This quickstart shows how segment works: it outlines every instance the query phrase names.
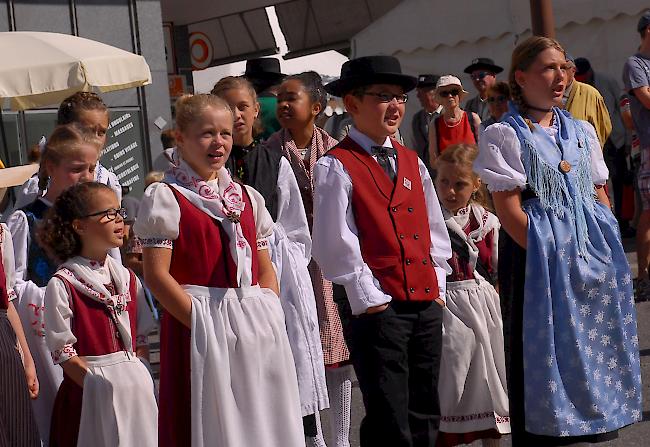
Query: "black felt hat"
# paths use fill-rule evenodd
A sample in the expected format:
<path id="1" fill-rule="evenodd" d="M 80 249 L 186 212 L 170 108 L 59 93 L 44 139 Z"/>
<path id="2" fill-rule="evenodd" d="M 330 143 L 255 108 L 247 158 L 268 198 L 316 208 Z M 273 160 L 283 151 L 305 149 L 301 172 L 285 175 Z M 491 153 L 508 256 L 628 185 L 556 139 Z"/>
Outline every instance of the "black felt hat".
<path id="1" fill-rule="evenodd" d="M 405 92 L 412 90 L 417 85 L 418 79 L 412 76 L 403 74 L 399 60 L 391 56 L 367 56 L 350 60 L 344 63 L 341 69 L 341 77 L 337 80 L 328 83 L 325 87 L 326 91 L 335 96 L 341 97 L 352 90 L 356 88 L 374 84 L 385 84 L 401 86 Z"/>
<path id="2" fill-rule="evenodd" d="M 496 74 L 502 72 L 503 68 L 495 64 L 493 60 L 489 58 L 477 58 L 471 61 L 473 62 L 469 66 L 464 69 L 464 72 L 470 74 L 474 71 L 482 69 L 492 72 Z"/>
<path id="3" fill-rule="evenodd" d="M 435 88 L 438 80 L 440 77 L 439 75 L 431 74 L 420 74 L 419 76 L 418 74 L 418 79 L 417 88 L 422 88 L 431 87 Z"/>
<path id="4" fill-rule="evenodd" d="M 258 79 L 268 81 L 281 81 L 286 75 L 280 72 L 280 61 L 275 58 L 256 58 L 254 59 L 247 60 L 244 76 L 249 79 Z"/>

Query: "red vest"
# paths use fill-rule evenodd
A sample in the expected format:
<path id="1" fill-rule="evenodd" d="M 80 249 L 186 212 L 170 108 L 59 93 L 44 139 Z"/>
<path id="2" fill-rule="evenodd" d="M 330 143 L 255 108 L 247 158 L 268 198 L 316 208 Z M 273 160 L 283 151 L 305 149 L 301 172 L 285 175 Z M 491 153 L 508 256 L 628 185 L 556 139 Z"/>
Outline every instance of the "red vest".
<path id="1" fill-rule="evenodd" d="M 397 153 L 397 173 L 394 185 L 378 163 L 352 139 L 348 137 L 327 153 L 340 161 L 350 176 L 353 185 L 351 201 L 363 259 L 379 282 L 384 292 L 396 300 L 430 301 L 439 297 L 438 283 L 430 255 L 431 245 L 426 205 L 419 169 L 417 154 L 392 141 Z"/>
<path id="2" fill-rule="evenodd" d="M 180 211 L 179 234 L 173 245 L 170 274 L 178 283 L 220 288 L 239 288 L 236 276 L 236 265 L 230 254 L 228 236 L 217 221 L 198 208 L 173 187 L 170 187 L 179 205 Z M 168 313 L 164 313 L 161 323 L 160 344 L 160 360 L 159 447 L 187 446 L 191 445 L 191 426 L 190 331 Z M 257 234 L 251 201 L 244 186 L 242 186 L 245 208 L 241 216 L 242 231 L 253 251 L 252 268 L 252 285 L 258 284 Z"/>
<path id="3" fill-rule="evenodd" d="M 69 301 L 73 314 L 71 329 L 77 340 L 73 347 L 79 356 L 98 356 L 126 350 L 131 350 L 135 352 L 137 335 L 136 325 L 137 321 L 137 287 L 134 273 L 130 270 L 130 282 L 129 287 L 131 299 L 126 308 L 129 315 L 132 343 L 132 347 L 125 347 L 117 327 L 111 318 L 108 310 L 105 305 L 81 293 L 67 280 L 62 276 L 54 275 L 66 284 L 69 294 Z"/>

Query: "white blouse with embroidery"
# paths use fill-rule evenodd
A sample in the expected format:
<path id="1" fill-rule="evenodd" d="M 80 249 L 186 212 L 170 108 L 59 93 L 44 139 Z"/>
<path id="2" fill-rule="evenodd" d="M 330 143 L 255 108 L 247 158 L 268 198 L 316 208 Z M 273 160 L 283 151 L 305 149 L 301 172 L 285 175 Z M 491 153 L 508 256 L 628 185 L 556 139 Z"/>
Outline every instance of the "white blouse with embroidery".
<path id="1" fill-rule="evenodd" d="M 46 342 L 51 353 L 53 362 L 58 365 L 78 355 L 73 345 L 77 342 L 77 337 L 72 330 L 72 320 L 74 316 L 74 311 L 71 306 L 68 289 L 65 282 L 54 276 L 48 283 L 45 294 L 49 306 L 45 314 Z M 135 276 L 136 284 L 137 313 L 136 332 L 136 346 L 143 346 L 148 344 L 148 335 L 155 329 L 156 325 L 152 310 L 147 301 L 144 289 L 139 279 Z M 107 266 L 94 261 L 83 259 L 87 266 L 96 272 L 102 284 L 110 284 L 112 280 Z"/>
<path id="2" fill-rule="evenodd" d="M 133 231 L 142 241 L 143 247 L 167 248 L 172 249 L 174 240 L 178 239 L 181 213 L 177 200 L 169 185 L 162 183 L 154 183 L 147 188 L 141 201 Z M 261 194 L 249 186 L 245 186 L 251 200 L 253 215 L 255 220 L 257 239 L 257 250 L 268 249 L 268 237 L 273 233 L 274 223 L 270 215 L 266 209 L 264 199 Z M 212 183 L 219 180 L 214 180 L 207 183 L 218 191 L 218 186 Z"/>
<path id="3" fill-rule="evenodd" d="M 514 130 L 510 125 L 502 123 L 495 123 L 484 130 L 479 139 L 479 153 L 474 163 L 474 170 L 487 185 L 490 192 L 508 191 L 516 189 L 525 189 L 527 182 L 527 178 L 521 157 L 521 144 Z M 585 121 L 580 121 L 585 131 L 590 149 L 592 179 L 595 185 L 605 185 L 609 176 L 609 172 L 605 163 L 602 150 L 594 128 L 591 124 Z M 551 126 L 543 129 L 552 137 L 556 137 L 557 127 Z"/>

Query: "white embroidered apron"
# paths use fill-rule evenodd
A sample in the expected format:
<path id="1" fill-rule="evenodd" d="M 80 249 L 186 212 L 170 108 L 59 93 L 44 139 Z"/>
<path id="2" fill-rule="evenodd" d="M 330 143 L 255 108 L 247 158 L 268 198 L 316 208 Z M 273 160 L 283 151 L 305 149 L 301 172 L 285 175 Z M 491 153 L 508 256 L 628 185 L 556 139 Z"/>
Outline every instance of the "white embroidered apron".
<path id="1" fill-rule="evenodd" d="M 89 368 L 84 380 L 82 407 L 77 447 L 158 447 L 158 410 L 154 395 L 152 378 L 143 363 L 132 353 L 121 351 L 112 354 L 83 357 Z"/>
<path id="2" fill-rule="evenodd" d="M 192 298 L 191 356 L 192 447 L 222 446 L 226 447 L 253 446 L 276 447 L 301 447 L 305 445 L 295 367 L 285 328 L 284 316 L 280 301 L 273 291 L 257 286 L 225 289 L 187 285 L 183 288 Z"/>

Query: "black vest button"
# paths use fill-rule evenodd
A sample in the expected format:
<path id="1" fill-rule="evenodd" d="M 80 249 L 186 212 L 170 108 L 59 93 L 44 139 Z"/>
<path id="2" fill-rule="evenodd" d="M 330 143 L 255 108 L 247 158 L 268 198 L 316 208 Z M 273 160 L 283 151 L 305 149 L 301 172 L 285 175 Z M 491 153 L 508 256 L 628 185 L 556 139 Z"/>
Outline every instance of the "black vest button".
<path id="1" fill-rule="evenodd" d="M 399 237 L 400 239 L 404 239 L 406 237 L 402 234 L 400 234 Z"/>
<path id="2" fill-rule="evenodd" d="M 430 293 L 430 288 L 425 288 L 425 293 Z"/>
<path id="3" fill-rule="evenodd" d="M 423 259 L 422 263 L 423 265 L 427 265 L 428 261 L 427 259 Z"/>
<path id="4" fill-rule="evenodd" d="M 397 212 L 397 207 L 392 207 L 392 212 Z"/>
<path id="5" fill-rule="evenodd" d="M 414 237 L 415 240 L 418 240 L 419 239 L 419 235 L 417 234 L 415 234 Z"/>
<path id="6" fill-rule="evenodd" d="M 410 293 L 414 293 L 415 292 L 415 288 L 412 287 L 409 289 Z"/>
<path id="7" fill-rule="evenodd" d="M 413 212 L 414 209 L 412 207 L 408 207 L 408 212 L 411 212 L 409 213 Z"/>
<path id="8" fill-rule="evenodd" d="M 410 265 L 411 264 L 411 260 L 410 259 L 406 259 L 405 261 L 406 265 Z"/>

